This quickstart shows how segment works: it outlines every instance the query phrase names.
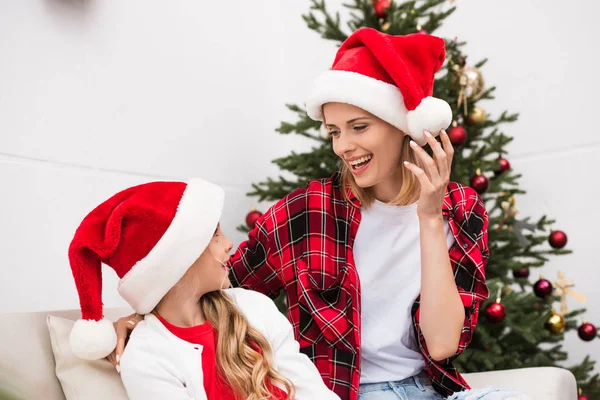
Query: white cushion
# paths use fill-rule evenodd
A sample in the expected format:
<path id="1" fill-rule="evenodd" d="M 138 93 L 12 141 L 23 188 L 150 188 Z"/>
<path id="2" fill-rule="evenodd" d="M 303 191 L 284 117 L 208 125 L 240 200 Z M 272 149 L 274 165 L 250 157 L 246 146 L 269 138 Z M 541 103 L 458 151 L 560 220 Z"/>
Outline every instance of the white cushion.
<path id="1" fill-rule="evenodd" d="M 540 367 L 536 368 L 526 368 L 514 370 L 506 370 L 477 373 L 463 374 L 464 378 L 472 388 L 480 388 L 491 387 L 520 392 L 528 395 L 535 400 L 577 400 L 577 385 L 574 375 L 568 370 L 555 367 Z"/>
<path id="2" fill-rule="evenodd" d="M 25 399 L 65 400 L 59 381 L 55 375 L 54 370 L 55 366 L 46 323 L 46 313 L 13 313 L 9 314 L 0 314 L 0 365 L 0 379 L 2 387 L 8 382 L 17 390 L 10 390 L 18 394 L 18 398 Z"/>
<path id="3" fill-rule="evenodd" d="M 74 321 L 54 316 L 48 316 L 47 320 L 48 328 L 50 334 L 52 350 L 54 354 L 56 365 L 56 375 L 60 381 L 66 400 L 102 400 L 109 399 L 113 400 L 128 399 L 126 392 L 121 380 L 120 376 L 110 362 L 106 359 L 91 361 L 80 359 L 72 353 L 69 344 L 69 337 Z"/>

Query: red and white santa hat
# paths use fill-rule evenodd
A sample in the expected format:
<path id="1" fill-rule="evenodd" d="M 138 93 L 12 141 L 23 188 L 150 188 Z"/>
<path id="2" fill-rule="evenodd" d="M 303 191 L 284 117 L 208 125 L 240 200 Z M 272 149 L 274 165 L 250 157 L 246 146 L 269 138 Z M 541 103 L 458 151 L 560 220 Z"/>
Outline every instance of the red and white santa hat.
<path id="1" fill-rule="evenodd" d="M 69 249 L 69 259 L 80 300 L 82 319 L 76 321 L 70 335 L 70 345 L 73 352 L 78 357 L 91 360 L 106 357 L 115 349 L 117 339 L 112 322 L 103 317 L 101 263 L 111 267 L 120 278 L 118 292 L 138 314 L 150 313 L 168 291 L 174 286 L 208 246 L 220 219 L 224 202 L 223 188 L 200 179 L 193 179 L 188 182 L 152 182 L 129 188 L 116 194 L 98 206 L 85 217 L 76 231 Z"/>
<path id="2" fill-rule="evenodd" d="M 360 28 L 346 39 L 339 49 L 331 68 L 317 78 L 306 105 L 308 116 L 315 120 L 323 121 L 322 106 L 329 102 L 347 103 L 359 107 L 396 127 L 412 137 L 414 141 L 421 145 L 426 143 L 423 131 L 427 130 L 434 136 L 449 126 L 452 120 L 452 110 L 448 103 L 443 100 L 432 97 L 433 91 L 434 76 L 444 63 L 446 53 L 444 40 L 428 34 L 414 34 L 403 36 L 396 36 L 383 33 L 371 28 Z"/>

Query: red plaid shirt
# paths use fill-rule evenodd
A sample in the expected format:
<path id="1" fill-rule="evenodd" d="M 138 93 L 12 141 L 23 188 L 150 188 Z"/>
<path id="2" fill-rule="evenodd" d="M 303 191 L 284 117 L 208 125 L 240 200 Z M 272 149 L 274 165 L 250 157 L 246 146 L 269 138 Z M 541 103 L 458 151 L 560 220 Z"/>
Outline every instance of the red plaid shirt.
<path id="1" fill-rule="evenodd" d="M 232 284 L 261 292 L 275 298 L 282 289 L 286 292 L 289 318 L 302 351 L 314 362 L 326 384 L 344 400 L 357 400 L 360 379 L 361 344 L 361 299 L 360 284 L 352 250 L 361 217 L 359 200 L 351 195 L 351 204 L 344 200 L 339 175 L 335 174 L 332 178 L 312 181 L 305 187 L 292 192 L 262 215 L 246 241 L 242 243 L 230 261 Z M 419 323 L 419 297 L 412 306 L 413 324 L 420 349 L 435 390 L 445 395 L 468 388 L 467 384 L 453 366 L 452 360 L 470 344 L 477 321 L 480 302 L 488 297 L 484 271 L 489 254 L 487 239 L 488 216 L 482 200 L 473 189 L 451 182 L 448 186 L 442 210 L 456 239 L 449 252 L 456 283 L 465 307 L 466 315 L 458 349 L 454 356 L 442 362 L 435 361 L 430 357 Z"/>

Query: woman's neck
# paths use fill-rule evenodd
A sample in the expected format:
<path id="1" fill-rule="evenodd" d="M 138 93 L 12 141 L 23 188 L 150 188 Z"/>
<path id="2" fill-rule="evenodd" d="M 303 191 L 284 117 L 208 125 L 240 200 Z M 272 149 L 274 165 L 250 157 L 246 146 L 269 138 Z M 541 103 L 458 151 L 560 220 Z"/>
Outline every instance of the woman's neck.
<path id="1" fill-rule="evenodd" d="M 205 321 L 205 317 L 200 306 L 200 299 L 203 294 L 199 295 L 196 293 L 184 293 L 179 288 L 175 287 L 163 298 L 156 308 L 156 312 L 163 318 L 171 324 L 182 327 L 191 327 L 203 324 Z"/>
<path id="2" fill-rule="evenodd" d="M 402 187 L 403 182 L 402 177 L 402 172 L 399 170 L 397 171 L 376 184 L 372 188 L 372 192 L 375 198 L 380 201 L 384 203 L 388 203 L 394 199 L 399 194 Z"/>

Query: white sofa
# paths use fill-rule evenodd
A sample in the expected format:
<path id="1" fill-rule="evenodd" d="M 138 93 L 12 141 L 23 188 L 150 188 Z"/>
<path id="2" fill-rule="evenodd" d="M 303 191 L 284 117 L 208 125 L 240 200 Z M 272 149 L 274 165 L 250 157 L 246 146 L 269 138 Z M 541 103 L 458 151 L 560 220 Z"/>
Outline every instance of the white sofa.
<path id="1" fill-rule="evenodd" d="M 114 390 L 102 384 L 96 378 L 92 379 L 89 386 L 93 386 L 93 396 L 79 394 L 71 387 L 63 387 L 56 375 L 56 365 L 47 323 L 49 315 L 75 320 L 80 316 L 79 310 L 53 312 L 0 314 L 0 389 L 9 385 L 16 391 L 20 391 L 19 400 L 24 399 L 65 400 L 65 392 L 70 393 L 68 398 L 90 400 L 91 398 L 119 400 Z M 566 369 L 547 367 L 515 370 L 465 374 L 465 378 L 473 388 L 490 386 L 520 391 L 527 394 L 536 400 L 577 400 L 577 390 L 574 376 Z M 95 375 L 119 377 L 108 361 L 102 360 L 95 366 Z M 106 309 L 106 318 L 115 320 L 130 313 L 129 309 Z M 69 373 L 70 366 L 60 365 L 61 377 Z"/>

